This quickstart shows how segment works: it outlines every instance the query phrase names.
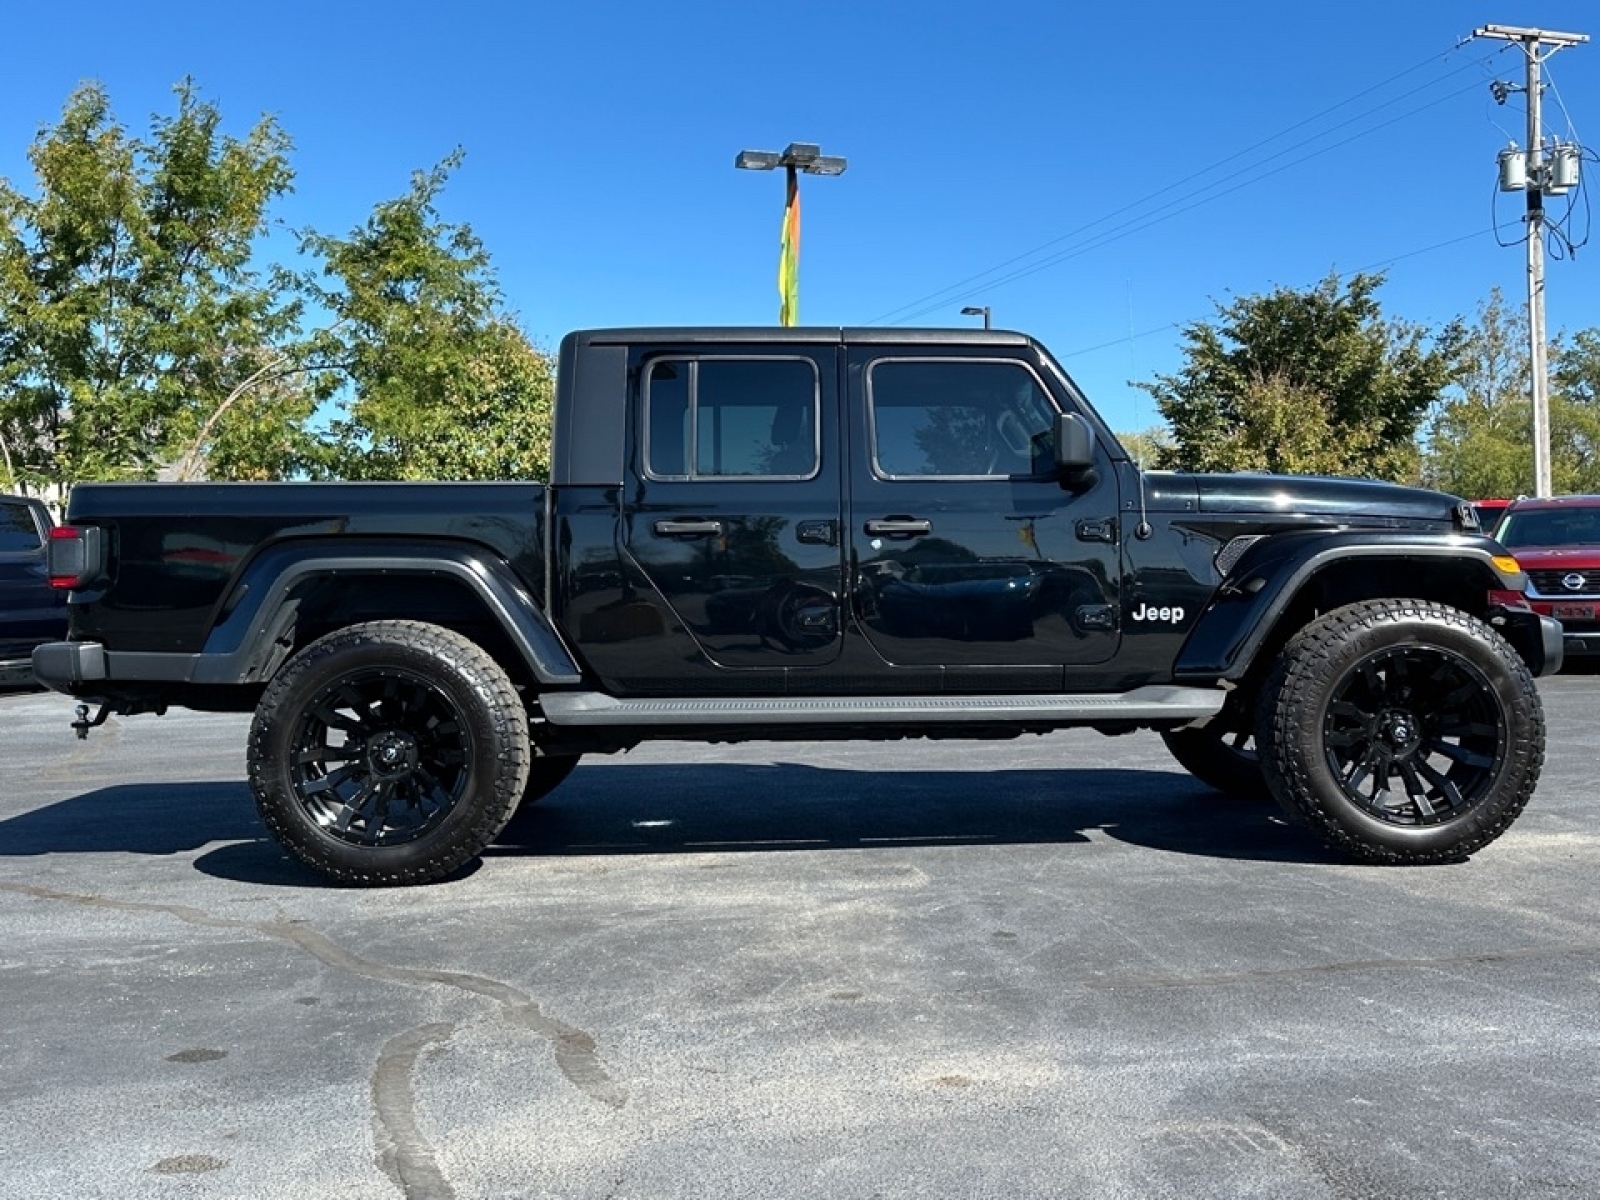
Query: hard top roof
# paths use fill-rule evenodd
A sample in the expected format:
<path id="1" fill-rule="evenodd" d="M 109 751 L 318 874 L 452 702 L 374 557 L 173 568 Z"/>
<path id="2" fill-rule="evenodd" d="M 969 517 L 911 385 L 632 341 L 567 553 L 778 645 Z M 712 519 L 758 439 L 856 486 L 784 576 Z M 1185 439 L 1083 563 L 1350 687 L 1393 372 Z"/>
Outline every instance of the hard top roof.
<path id="1" fill-rule="evenodd" d="M 575 330 L 567 336 L 588 344 L 651 342 L 748 342 L 777 343 L 874 343 L 950 345 L 1022 346 L 1036 344 L 1035 339 L 1015 331 L 966 328 L 928 328 L 769 326 L 645 326 Z"/>

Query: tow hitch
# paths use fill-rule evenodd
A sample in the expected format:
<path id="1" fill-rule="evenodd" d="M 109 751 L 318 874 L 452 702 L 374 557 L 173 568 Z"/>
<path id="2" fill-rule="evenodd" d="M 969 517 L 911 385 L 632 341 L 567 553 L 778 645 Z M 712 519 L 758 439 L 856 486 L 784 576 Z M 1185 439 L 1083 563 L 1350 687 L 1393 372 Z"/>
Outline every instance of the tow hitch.
<path id="1" fill-rule="evenodd" d="M 86 740 L 89 730 L 103 724 L 111 714 L 112 706 L 108 703 L 103 703 L 100 707 L 99 711 L 92 721 L 88 719 L 89 705 L 80 703 L 76 706 L 75 713 L 76 717 L 71 726 L 79 740 Z"/>
<path id="2" fill-rule="evenodd" d="M 82 702 L 75 707 L 76 719 L 70 724 L 78 740 L 86 740 L 89 730 L 103 724 L 112 714 L 128 716 L 151 712 L 159 716 L 165 714 L 168 706 L 164 703 L 153 703 L 135 700 L 118 703 L 102 702 L 98 712 L 93 719 L 89 719 L 90 706 Z"/>

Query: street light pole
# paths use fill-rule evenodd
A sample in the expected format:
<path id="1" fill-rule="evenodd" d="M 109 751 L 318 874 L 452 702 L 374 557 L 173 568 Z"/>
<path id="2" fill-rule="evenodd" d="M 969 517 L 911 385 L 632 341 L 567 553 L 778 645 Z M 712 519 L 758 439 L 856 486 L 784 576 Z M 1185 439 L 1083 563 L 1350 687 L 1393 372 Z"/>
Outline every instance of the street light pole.
<path id="1" fill-rule="evenodd" d="M 800 173 L 834 176 L 844 173 L 848 161 L 841 157 L 821 155 L 819 145 L 807 143 L 791 143 L 782 153 L 745 150 L 736 155 L 735 168 L 751 170 L 772 170 L 782 165 L 786 172 L 786 200 L 780 243 L 778 286 L 780 297 L 779 324 L 792 326 L 798 323 L 798 289 L 800 221 L 798 177 Z"/>
<path id="2" fill-rule="evenodd" d="M 991 310 L 989 306 L 966 306 L 961 309 L 962 315 L 975 316 L 981 315 L 983 322 L 983 327 L 986 331 L 991 328 Z"/>

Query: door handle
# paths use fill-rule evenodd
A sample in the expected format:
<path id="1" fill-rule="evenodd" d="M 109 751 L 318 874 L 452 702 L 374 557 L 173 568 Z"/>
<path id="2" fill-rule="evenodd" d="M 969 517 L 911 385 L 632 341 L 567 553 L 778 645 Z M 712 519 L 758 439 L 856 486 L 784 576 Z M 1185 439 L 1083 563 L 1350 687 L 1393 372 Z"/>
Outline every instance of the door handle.
<path id="1" fill-rule="evenodd" d="M 886 536 L 892 538 L 907 538 L 929 534 L 932 530 L 931 520 L 923 519 L 893 517 L 866 521 L 864 526 L 866 534 Z"/>
<path id="2" fill-rule="evenodd" d="M 695 537 L 720 536 L 723 532 L 722 522 L 715 520 L 657 520 L 652 527 L 657 535 L 669 537 Z"/>
<path id="3" fill-rule="evenodd" d="M 807 520 L 799 522 L 796 526 L 796 540 L 802 544 L 832 546 L 837 544 L 835 521 L 829 520 Z"/>

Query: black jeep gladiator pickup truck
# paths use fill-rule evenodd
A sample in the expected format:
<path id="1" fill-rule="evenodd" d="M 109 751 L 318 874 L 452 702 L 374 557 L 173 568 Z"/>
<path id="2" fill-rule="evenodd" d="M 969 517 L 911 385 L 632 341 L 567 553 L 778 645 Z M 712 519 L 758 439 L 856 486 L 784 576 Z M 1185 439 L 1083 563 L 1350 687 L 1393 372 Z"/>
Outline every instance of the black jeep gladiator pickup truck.
<path id="1" fill-rule="evenodd" d="M 1025 334 L 964 330 L 642 328 L 573 332 L 561 343 L 550 484 L 79 485 L 51 548 L 52 581 L 70 591 L 71 635 L 33 653 L 37 678 L 79 699 L 78 734 L 111 715 L 188 708 L 255 712 L 248 745 L 249 779 L 264 823 L 293 855 L 337 880 L 364 885 L 422 882 L 450 873 L 489 845 L 518 808 L 557 787 L 584 754 L 619 752 L 648 739 L 1003 738 L 1070 727 L 1157 730 L 1190 773 L 1226 793 L 1270 795 L 1332 845 L 1362 861 L 1417 864 L 1466 856 L 1501 835 L 1528 802 L 1543 762 L 1544 720 L 1534 677 L 1560 667 L 1561 626 L 1529 609 L 1520 568 L 1456 497 L 1364 480 L 1141 472 L 1045 348 Z"/>

